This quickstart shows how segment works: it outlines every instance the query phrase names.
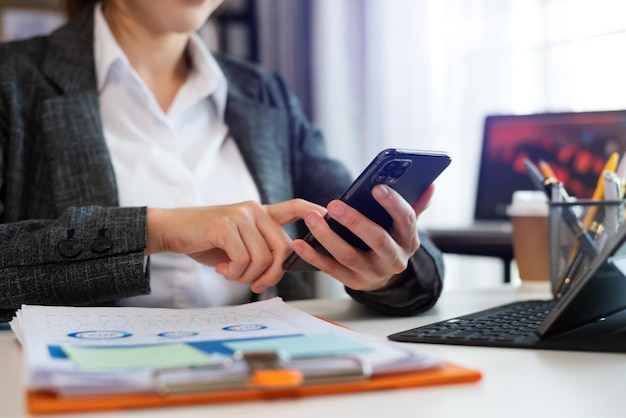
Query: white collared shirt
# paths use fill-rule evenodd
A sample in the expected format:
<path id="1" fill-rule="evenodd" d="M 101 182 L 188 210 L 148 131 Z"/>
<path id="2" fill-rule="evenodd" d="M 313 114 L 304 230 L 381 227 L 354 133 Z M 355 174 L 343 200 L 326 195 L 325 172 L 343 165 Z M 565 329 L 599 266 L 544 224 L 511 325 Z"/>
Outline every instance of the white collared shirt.
<path id="1" fill-rule="evenodd" d="M 227 90 L 227 82 L 217 63 L 197 35 L 193 34 L 187 47 L 193 68 L 188 78 L 177 94 L 169 110 L 164 112 L 147 86 L 130 64 L 125 54 L 116 41 L 101 11 L 101 4 L 95 8 L 94 44 L 96 73 L 104 134 L 116 176 L 120 206 L 143 206 L 165 208 L 220 205 L 249 200 L 260 201 L 259 193 L 248 169 L 224 121 Z M 250 296 L 249 286 L 227 281 L 211 267 L 204 266 L 185 255 L 161 253 L 150 256 L 151 294 L 133 297 L 123 301 L 128 306 L 172 307 L 177 308 L 204 307 L 244 303 Z"/>

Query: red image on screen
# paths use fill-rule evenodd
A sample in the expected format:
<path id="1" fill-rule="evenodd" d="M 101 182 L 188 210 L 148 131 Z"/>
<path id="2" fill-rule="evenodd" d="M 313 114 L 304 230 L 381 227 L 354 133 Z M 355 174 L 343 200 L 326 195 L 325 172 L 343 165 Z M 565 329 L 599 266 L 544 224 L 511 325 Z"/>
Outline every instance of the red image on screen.
<path id="1" fill-rule="evenodd" d="M 523 163 L 525 158 L 537 163 L 542 160 L 549 165 L 570 195 L 580 198 L 590 198 L 607 159 L 612 152 L 618 152 L 620 156 L 626 151 L 626 110 L 616 111 L 553 113 L 530 115 L 496 115 L 486 117 L 475 212 L 476 219 L 506 219 L 506 207 L 510 202 L 513 191 L 534 189 Z"/>

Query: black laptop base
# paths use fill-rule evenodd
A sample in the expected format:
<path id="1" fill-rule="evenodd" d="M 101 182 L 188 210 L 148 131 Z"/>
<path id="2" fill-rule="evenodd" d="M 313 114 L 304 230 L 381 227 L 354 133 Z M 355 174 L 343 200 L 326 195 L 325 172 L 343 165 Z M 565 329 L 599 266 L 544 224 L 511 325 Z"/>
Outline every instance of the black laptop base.
<path id="1" fill-rule="evenodd" d="M 601 318 L 591 323 L 580 325 L 574 329 L 540 337 L 534 330 L 556 302 L 549 300 L 528 300 L 505 305 L 396 333 L 388 336 L 390 340 L 401 342 L 455 345 L 529 349 L 626 353 L 626 308 Z M 531 318 L 516 321 L 516 312 L 524 312 L 519 318 Z M 529 315 L 525 316 L 528 309 Z"/>
<path id="2" fill-rule="evenodd" d="M 567 292 L 558 299 L 521 301 L 508 304 L 392 334 L 387 337 L 391 340 L 403 342 L 480 346 L 622 353 L 626 353 L 626 223 L 620 227 L 616 235 L 610 239 L 580 277 L 575 280 Z"/>

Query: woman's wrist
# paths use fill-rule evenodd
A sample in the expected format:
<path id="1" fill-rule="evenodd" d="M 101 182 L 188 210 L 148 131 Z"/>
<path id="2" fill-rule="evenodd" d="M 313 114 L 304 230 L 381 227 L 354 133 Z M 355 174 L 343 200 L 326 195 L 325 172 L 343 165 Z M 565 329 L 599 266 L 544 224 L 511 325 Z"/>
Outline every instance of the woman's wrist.
<path id="1" fill-rule="evenodd" d="M 147 232 L 146 247 L 144 250 L 144 255 L 151 255 L 162 251 L 162 234 L 161 234 L 163 222 L 163 210 L 156 208 L 147 208 Z"/>

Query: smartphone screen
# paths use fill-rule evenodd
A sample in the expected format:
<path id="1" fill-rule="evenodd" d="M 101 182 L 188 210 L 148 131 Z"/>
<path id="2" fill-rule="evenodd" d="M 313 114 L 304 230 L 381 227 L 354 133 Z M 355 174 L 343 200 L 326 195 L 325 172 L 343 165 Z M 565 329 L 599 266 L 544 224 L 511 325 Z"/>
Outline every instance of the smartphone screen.
<path id="1" fill-rule="evenodd" d="M 383 207 L 378 204 L 372 195 L 372 188 L 378 184 L 385 184 L 397 191 L 407 202 L 412 203 L 417 200 L 431 184 L 452 161 L 446 152 L 399 149 L 385 149 L 376 156 L 340 198 L 348 204 L 387 230 L 392 227 L 393 220 Z M 355 247 L 365 251 L 370 249 L 363 241 L 342 225 L 326 215 L 326 219 L 332 229 L 346 241 Z M 283 267 L 287 271 L 312 271 L 317 269 L 307 263 L 292 252 L 286 260 Z M 303 239 L 319 252 L 330 255 L 309 232 Z"/>

